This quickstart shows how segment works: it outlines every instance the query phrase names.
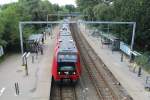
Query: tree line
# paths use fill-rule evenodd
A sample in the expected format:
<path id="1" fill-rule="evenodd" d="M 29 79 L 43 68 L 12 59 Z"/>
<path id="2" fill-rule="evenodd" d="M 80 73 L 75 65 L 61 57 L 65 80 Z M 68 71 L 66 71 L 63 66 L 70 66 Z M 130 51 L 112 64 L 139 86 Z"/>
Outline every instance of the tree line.
<path id="1" fill-rule="evenodd" d="M 0 7 L 0 45 L 1 45 L 5 48 L 5 52 L 15 51 L 19 51 L 20 45 L 19 31 L 18 27 L 19 21 L 46 21 L 47 15 L 48 14 L 64 13 L 68 13 L 75 10 L 75 7 L 72 5 L 60 6 L 56 4 L 52 4 L 47 0 L 18 0 L 18 2 L 2 5 Z M 27 25 L 29 26 L 24 26 L 24 33 L 23 37 L 24 39 L 28 38 L 29 35 L 38 32 L 36 31 L 44 26 L 40 25 Z M 49 20 L 57 20 L 57 19 L 56 15 L 55 17 L 50 17 Z"/>
<path id="2" fill-rule="evenodd" d="M 150 16 L 150 4 L 149 0 L 76 0 L 78 10 L 82 12 L 84 16 L 82 17 L 86 20 L 92 20 L 111 21 L 133 21 L 137 23 L 136 31 L 135 44 L 134 48 L 139 50 L 142 51 L 149 51 L 150 49 L 150 22 L 149 24 Z M 112 25 L 114 26 L 110 26 L 110 32 L 112 28 L 112 33 L 115 35 L 119 36 L 121 40 L 122 40 L 129 44 L 131 42 L 132 26 L 128 25 Z M 104 29 L 107 26 L 103 26 Z"/>

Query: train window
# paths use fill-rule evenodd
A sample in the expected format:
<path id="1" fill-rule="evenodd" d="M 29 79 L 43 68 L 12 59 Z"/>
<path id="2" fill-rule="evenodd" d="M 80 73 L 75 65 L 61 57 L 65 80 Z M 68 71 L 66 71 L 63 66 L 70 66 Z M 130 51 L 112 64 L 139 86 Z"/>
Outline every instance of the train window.
<path id="1" fill-rule="evenodd" d="M 77 62 L 77 55 L 71 55 L 67 54 L 69 55 L 58 55 L 58 62 Z"/>
<path id="2" fill-rule="evenodd" d="M 75 69 L 75 63 L 73 62 L 62 62 L 58 63 L 58 70 L 61 71 L 74 71 Z"/>

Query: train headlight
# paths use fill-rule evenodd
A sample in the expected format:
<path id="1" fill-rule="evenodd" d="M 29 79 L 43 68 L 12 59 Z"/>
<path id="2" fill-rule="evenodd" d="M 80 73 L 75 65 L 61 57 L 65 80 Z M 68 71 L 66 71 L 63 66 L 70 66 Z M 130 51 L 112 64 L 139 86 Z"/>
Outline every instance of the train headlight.
<path id="1" fill-rule="evenodd" d="M 60 75 L 60 72 L 57 73 Z"/>
<path id="2" fill-rule="evenodd" d="M 77 72 L 73 72 L 73 75 L 77 74 L 75 73 Z"/>

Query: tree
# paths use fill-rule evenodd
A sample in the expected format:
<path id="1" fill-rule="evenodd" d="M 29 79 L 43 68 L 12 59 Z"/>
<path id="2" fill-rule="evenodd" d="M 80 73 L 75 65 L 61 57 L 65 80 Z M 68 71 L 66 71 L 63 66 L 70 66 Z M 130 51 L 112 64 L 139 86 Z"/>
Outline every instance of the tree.
<path id="1" fill-rule="evenodd" d="M 1 15 L 0 19 L 1 21 L 0 25 L 4 25 L 2 26 L 5 28 L 1 29 L 1 31 L 3 42 L 4 44 L 5 42 L 5 46 L 7 43 L 7 48 L 10 49 L 10 48 L 14 48 L 13 46 L 17 44 L 18 44 L 19 37 L 18 34 L 18 26 L 19 18 L 19 14 L 17 14 L 17 9 L 19 9 L 18 5 L 15 3 L 14 3 L 10 5 L 3 10 L 0 15 Z"/>
<path id="2" fill-rule="evenodd" d="M 142 51 L 149 51 L 150 49 L 150 27 L 149 19 L 150 21 L 150 4 L 149 0 L 91 0 L 76 0 L 78 8 L 84 15 L 88 16 L 87 19 L 88 20 L 94 19 L 97 20 L 101 20 L 106 21 L 104 20 L 115 21 L 132 21 L 137 22 L 136 32 L 135 39 L 135 48 Z M 113 33 L 118 35 L 119 34 L 121 39 L 128 43 L 132 42 L 131 41 L 132 26 L 128 25 L 124 26 L 123 25 L 121 26 L 116 26 L 110 27 L 114 29 Z"/>
<path id="3" fill-rule="evenodd" d="M 109 21 L 107 20 L 112 20 L 114 16 L 114 13 L 112 9 L 112 6 L 108 6 L 105 4 L 103 3 L 101 3 L 97 5 L 93 8 L 94 16 L 95 16 L 97 20 L 101 20 L 105 21 L 105 20 Z"/>
<path id="4" fill-rule="evenodd" d="M 74 5 L 65 5 L 65 8 L 68 9 L 69 13 L 76 11 L 75 10 L 75 9 Z"/>
<path id="5" fill-rule="evenodd" d="M 19 2 L 25 12 L 27 12 L 30 16 L 31 14 L 31 20 L 37 21 L 40 20 L 46 20 L 47 13 L 48 14 L 53 13 L 54 12 L 52 4 L 47 0 L 42 1 L 40 0 L 19 0 Z"/>
<path id="6" fill-rule="evenodd" d="M 6 52 L 14 50 L 14 51 L 19 50 L 20 43 L 19 38 L 19 34 L 18 25 L 19 21 L 25 21 L 30 20 L 35 21 L 44 20 L 42 21 L 46 20 L 47 14 L 54 13 L 55 11 L 55 10 L 52 4 L 47 0 L 41 1 L 43 0 L 19 0 L 19 1 L 15 3 L 5 4 L 7 5 L 2 5 L 0 11 L 0 45 L 1 45 L 5 46 Z M 38 26 L 37 26 L 33 25 L 35 26 L 28 26 L 30 27 L 24 26 L 24 33 L 23 37 L 24 39 L 28 38 L 28 36 L 38 30 L 42 27 L 43 27 L 42 25 Z"/>

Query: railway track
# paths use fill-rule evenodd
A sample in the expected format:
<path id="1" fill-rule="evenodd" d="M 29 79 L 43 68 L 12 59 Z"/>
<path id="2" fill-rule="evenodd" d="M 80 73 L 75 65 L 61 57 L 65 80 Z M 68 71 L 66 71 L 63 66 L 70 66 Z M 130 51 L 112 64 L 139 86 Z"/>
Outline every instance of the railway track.
<path id="1" fill-rule="evenodd" d="M 51 100 L 77 100 L 77 96 L 76 93 L 75 86 L 69 85 L 59 85 L 54 82 L 52 82 L 51 92 L 50 99 Z"/>
<path id="2" fill-rule="evenodd" d="M 94 86 L 98 96 L 99 96 L 100 100 L 132 100 L 132 99 L 124 90 L 121 86 L 120 84 L 115 78 L 112 74 L 107 68 L 100 58 L 97 55 L 90 45 L 88 43 L 84 37 L 80 32 L 77 26 L 77 24 L 71 24 L 71 31 L 75 40 L 79 50 L 80 50 L 81 59 L 83 60 L 84 66 L 86 66 L 86 69 L 92 82 Z"/>

